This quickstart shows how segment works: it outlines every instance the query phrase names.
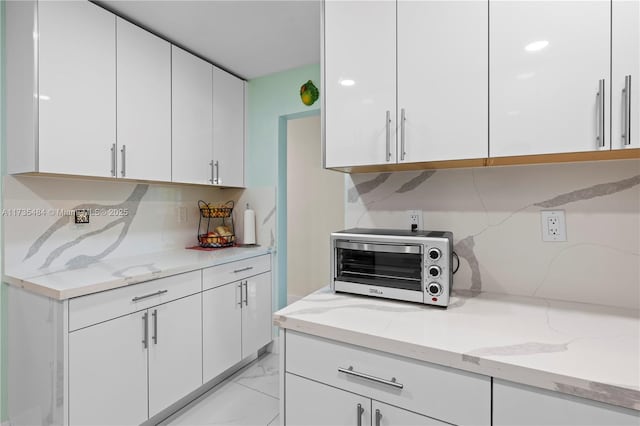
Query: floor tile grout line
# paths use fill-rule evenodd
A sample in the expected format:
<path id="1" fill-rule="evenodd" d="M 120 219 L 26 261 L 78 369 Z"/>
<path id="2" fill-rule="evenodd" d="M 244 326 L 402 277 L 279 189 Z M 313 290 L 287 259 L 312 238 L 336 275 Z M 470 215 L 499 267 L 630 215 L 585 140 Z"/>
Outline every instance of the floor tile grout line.
<path id="1" fill-rule="evenodd" d="M 244 384 L 236 382 L 233 382 L 236 384 L 242 386 L 247 389 L 251 390 L 269 397 L 279 401 L 279 397 L 274 397 L 274 396 L 260 390 L 256 389 Z"/>
<path id="2" fill-rule="evenodd" d="M 278 412 L 269 422 L 268 424 L 267 422 L 267 426 L 269 426 L 279 417 L 280 413 Z"/>

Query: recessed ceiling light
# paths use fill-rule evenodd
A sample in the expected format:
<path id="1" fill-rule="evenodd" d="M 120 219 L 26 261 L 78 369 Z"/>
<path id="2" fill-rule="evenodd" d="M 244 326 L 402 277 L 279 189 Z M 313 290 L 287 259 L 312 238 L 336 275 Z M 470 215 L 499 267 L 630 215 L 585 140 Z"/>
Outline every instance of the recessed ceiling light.
<path id="1" fill-rule="evenodd" d="M 549 42 L 545 40 L 539 40 L 541 41 L 536 41 L 531 43 L 526 46 L 525 45 L 525 50 L 531 52 L 538 51 L 543 49 L 548 46 Z"/>

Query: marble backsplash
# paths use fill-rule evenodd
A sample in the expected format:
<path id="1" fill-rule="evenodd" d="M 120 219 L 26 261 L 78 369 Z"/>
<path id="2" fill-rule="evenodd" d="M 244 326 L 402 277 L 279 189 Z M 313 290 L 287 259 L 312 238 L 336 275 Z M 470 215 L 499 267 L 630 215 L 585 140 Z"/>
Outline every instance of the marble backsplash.
<path id="1" fill-rule="evenodd" d="M 351 175 L 347 179 L 345 225 L 351 227 L 407 228 L 407 209 L 423 210 L 424 229 L 453 231 L 456 250 L 461 260 L 460 270 L 454 277 L 454 289 L 502 293 L 640 309 L 640 160 L 621 160 L 603 162 L 539 165 Z M 541 210 L 565 210 L 567 242 L 542 242 L 540 214 Z"/>
<path id="2" fill-rule="evenodd" d="M 6 268 L 14 267 L 52 270 L 82 267 L 105 258 L 129 256 L 197 245 L 199 211 L 197 205 L 198 200 L 217 203 L 233 200 L 237 207 L 234 211 L 234 222 L 241 243 L 243 212 L 247 202 L 256 212 L 257 242 L 264 246 L 272 245 L 272 236 L 275 232 L 275 188 L 241 189 L 224 189 L 193 185 L 155 184 L 31 176 L 4 176 L 3 218 L 4 222 L 4 264 Z M 76 209 L 90 209 L 93 213 L 88 224 L 74 224 L 74 217 L 64 213 Z M 187 216 L 181 218 L 181 210 Z"/>

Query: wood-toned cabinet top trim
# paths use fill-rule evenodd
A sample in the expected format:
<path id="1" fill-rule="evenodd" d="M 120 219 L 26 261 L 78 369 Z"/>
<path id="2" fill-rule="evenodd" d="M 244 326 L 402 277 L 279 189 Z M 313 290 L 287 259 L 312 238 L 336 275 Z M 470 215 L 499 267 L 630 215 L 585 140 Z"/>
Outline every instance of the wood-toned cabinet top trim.
<path id="1" fill-rule="evenodd" d="M 431 169 L 464 168 L 520 165 L 577 162 L 611 160 L 640 159 L 640 149 L 629 149 L 606 151 L 577 152 L 573 153 L 548 154 L 472 159 L 411 163 L 359 166 L 339 168 L 330 168 L 333 170 L 348 173 L 390 172 L 424 170 Z"/>

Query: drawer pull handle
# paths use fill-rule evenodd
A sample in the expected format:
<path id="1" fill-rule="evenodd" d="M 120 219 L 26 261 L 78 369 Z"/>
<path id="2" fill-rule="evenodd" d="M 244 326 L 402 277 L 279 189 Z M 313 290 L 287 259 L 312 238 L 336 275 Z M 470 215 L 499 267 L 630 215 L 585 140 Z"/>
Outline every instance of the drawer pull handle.
<path id="1" fill-rule="evenodd" d="M 168 292 L 168 290 L 161 290 L 159 291 L 154 293 L 141 296 L 134 297 L 132 300 L 132 302 L 136 302 L 147 298 L 164 294 Z"/>
<path id="2" fill-rule="evenodd" d="M 254 268 L 250 266 L 248 267 L 247 267 L 240 269 L 232 271 L 235 273 L 238 273 L 248 271 Z"/>
<path id="3" fill-rule="evenodd" d="M 347 368 L 339 367 L 338 372 L 344 373 L 350 375 L 358 377 L 387 385 L 392 386 L 399 389 L 403 389 L 403 384 L 397 382 L 395 376 L 391 380 L 387 380 L 363 373 L 355 371 L 351 365 Z"/>
<path id="4" fill-rule="evenodd" d="M 144 335 L 142 342 L 144 350 L 145 349 L 147 349 L 148 345 L 148 313 L 145 313 L 142 318 L 143 324 L 143 337 Z"/>

